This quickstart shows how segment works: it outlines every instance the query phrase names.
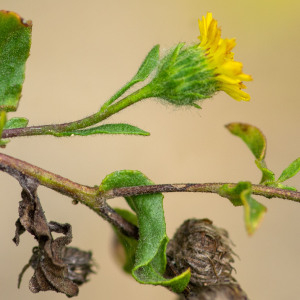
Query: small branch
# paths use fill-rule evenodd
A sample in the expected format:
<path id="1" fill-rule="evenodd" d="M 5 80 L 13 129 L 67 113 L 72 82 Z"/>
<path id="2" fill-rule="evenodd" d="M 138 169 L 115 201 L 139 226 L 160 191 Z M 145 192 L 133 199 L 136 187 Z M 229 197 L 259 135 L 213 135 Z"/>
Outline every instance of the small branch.
<path id="1" fill-rule="evenodd" d="M 106 202 L 105 198 L 101 197 L 97 187 L 92 187 L 81 185 L 61 176 L 12 157 L 4 154 L 0 153 L 0 170 L 5 172 L 19 180 L 22 175 L 37 179 L 40 184 L 69 197 L 89 207 L 100 216 L 119 229 L 122 233 L 131 237 L 138 238 L 138 228 L 124 219 L 111 208 Z"/>
<path id="2" fill-rule="evenodd" d="M 140 186 L 126 187 L 118 188 L 102 192 L 99 191 L 98 187 L 91 187 L 79 184 L 63 177 L 7 155 L 0 153 L 0 170 L 5 172 L 16 178 L 21 175 L 25 175 L 38 180 L 39 184 L 56 191 L 86 205 L 103 218 L 121 230 L 126 235 L 136 238 L 138 237 L 138 231 L 136 227 L 124 219 L 113 210 L 105 201 L 112 198 L 131 196 L 146 194 L 176 192 L 191 192 L 214 193 L 219 194 L 219 190 L 224 184 L 228 184 L 230 188 L 234 188 L 238 184 L 232 183 L 223 183 L 167 184 Z M 252 185 L 252 190 L 253 194 L 271 198 L 275 197 L 300 202 L 300 192 L 291 191 L 259 185 Z"/>
<path id="3" fill-rule="evenodd" d="M 4 154 L 0 153 L 0 169 L 5 172 L 6 172 L 15 177 L 14 175 L 14 171 L 30 177 L 37 179 L 41 185 L 45 186 L 62 194 L 72 198 L 77 201 L 82 202 L 89 206 L 89 203 L 92 207 L 94 205 L 93 200 L 97 195 L 97 188 L 81 185 L 61 176 L 48 171 L 33 165 L 26 162 Z"/>
<path id="4" fill-rule="evenodd" d="M 108 199 L 118 197 L 132 196 L 144 194 L 162 193 L 177 192 L 191 192 L 214 193 L 219 193 L 219 189 L 224 185 L 227 184 L 229 188 L 234 188 L 238 184 L 234 183 L 204 183 L 202 184 L 198 183 L 192 184 L 163 184 L 143 186 L 125 187 L 114 189 L 103 193 L 102 196 Z M 300 192 L 298 192 L 276 188 L 253 184 L 252 187 L 252 194 L 263 196 L 269 198 L 278 198 L 290 200 L 297 202 L 300 202 Z"/>
<path id="5" fill-rule="evenodd" d="M 77 130 L 92 126 L 108 118 L 112 115 L 137 102 L 143 99 L 151 97 L 151 90 L 146 84 L 146 86 L 122 99 L 114 104 L 109 106 L 103 110 L 101 110 L 94 114 L 79 120 L 67 123 L 26 127 L 22 128 L 6 129 L 2 131 L 2 139 L 11 138 L 21 136 L 49 135 L 60 136 L 60 133 L 63 132 Z"/>

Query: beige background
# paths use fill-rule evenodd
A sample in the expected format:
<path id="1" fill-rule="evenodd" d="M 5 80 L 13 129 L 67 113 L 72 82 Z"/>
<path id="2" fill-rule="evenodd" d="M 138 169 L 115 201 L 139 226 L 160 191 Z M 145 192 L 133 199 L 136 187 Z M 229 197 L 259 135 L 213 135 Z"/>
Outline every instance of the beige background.
<path id="1" fill-rule="evenodd" d="M 248 180 L 257 183 L 261 177 L 250 152 L 240 140 L 227 132 L 223 125 L 235 121 L 248 122 L 261 128 L 268 139 L 267 164 L 277 175 L 300 154 L 299 114 L 300 110 L 299 91 L 299 0 L 254 0 L 250 1 L 230 0 L 225 1 L 177 0 L 126 1 L 90 0 L 85 1 L 69 0 L 1 0 L 1 9 L 12 10 L 33 21 L 33 38 L 31 55 L 27 65 L 26 79 L 18 112 L 9 116 L 26 116 L 32 125 L 76 120 L 92 113 L 134 74 L 149 49 L 158 42 L 165 49 L 181 41 L 195 42 L 198 34 L 197 19 L 210 10 L 223 28 L 223 37 L 237 37 L 236 59 L 244 63 L 244 71 L 253 75 L 254 81 L 247 86 L 252 98 L 251 103 L 238 103 L 222 92 L 203 104 L 203 110 L 189 109 L 178 109 L 155 100 L 144 101 L 112 118 L 116 122 L 128 122 L 151 132 L 151 137 L 108 136 L 64 138 L 40 137 L 14 139 L 3 152 L 87 185 L 98 184 L 110 172 L 122 169 L 136 169 L 142 171 L 157 183 L 233 181 Z M 235 208 L 226 200 L 215 195 L 197 194 L 166 194 L 165 207 L 168 235 L 172 236 L 177 227 L 188 217 L 209 218 L 217 225 L 228 229 L 240 258 L 236 262 L 237 278 L 251 299 L 264 300 L 297 299 L 300 293 L 299 278 L 300 259 L 299 220 L 300 206 L 292 202 L 275 199 L 262 201 L 269 209 L 260 230 L 252 238 L 248 237 L 244 229 L 242 208 Z M 140 285 L 121 272 L 111 255 L 111 232 L 110 226 L 83 205 L 73 206 L 68 198 L 41 187 L 39 193 L 48 220 L 72 223 L 74 236 L 73 245 L 92 251 L 99 266 L 98 274 L 91 277 L 91 281 L 80 289 L 79 299 L 175 299 L 165 288 Z M 51 292 L 34 295 L 29 292 L 27 285 L 33 270 L 27 271 L 20 290 L 16 288 L 18 274 L 28 259 L 35 242 L 29 234 L 23 234 L 19 248 L 12 243 L 20 191 L 18 183 L 6 174 L 0 174 L 1 200 L 0 299 L 67 299 L 64 295 Z M 122 198 L 109 201 L 112 206 L 126 206 Z M 300 175 L 288 182 L 300 189 Z"/>

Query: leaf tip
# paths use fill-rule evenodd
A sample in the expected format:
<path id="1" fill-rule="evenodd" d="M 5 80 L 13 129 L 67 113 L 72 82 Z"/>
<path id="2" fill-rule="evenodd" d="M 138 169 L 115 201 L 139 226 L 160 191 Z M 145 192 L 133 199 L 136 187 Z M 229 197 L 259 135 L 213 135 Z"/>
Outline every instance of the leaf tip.
<path id="1" fill-rule="evenodd" d="M 0 10 L 0 15 L 9 17 L 13 17 L 19 20 L 20 23 L 25 27 L 33 28 L 32 27 L 32 22 L 31 20 L 27 20 L 22 17 L 18 14 L 12 11 L 6 10 Z"/>

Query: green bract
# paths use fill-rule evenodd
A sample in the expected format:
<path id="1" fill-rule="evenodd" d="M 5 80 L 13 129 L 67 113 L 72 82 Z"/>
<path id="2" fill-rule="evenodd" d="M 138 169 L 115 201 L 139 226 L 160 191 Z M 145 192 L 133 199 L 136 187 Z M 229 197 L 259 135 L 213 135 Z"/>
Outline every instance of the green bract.
<path id="1" fill-rule="evenodd" d="M 156 76 L 150 84 L 153 88 L 154 96 L 164 99 L 173 104 L 178 105 L 191 105 L 199 107 L 195 102 L 196 101 L 212 97 L 214 93 L 218 90 L 218 84 L 214 77 L 213 71 L 209 68 L 208 68 L 204 52 L 197 45 L 186 47 L 184 49 L 184 43 L 180 43 L 175 48 L 170 50 L 168 54 L 161 60 Z"/>

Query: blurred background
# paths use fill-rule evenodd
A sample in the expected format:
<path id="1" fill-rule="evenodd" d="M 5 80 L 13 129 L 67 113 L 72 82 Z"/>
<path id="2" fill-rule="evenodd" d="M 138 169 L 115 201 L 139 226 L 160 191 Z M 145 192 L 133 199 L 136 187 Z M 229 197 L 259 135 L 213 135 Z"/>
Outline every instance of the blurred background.
<path id="1" fill-rule="evenodd" d="M 258 184 L 261 175 L 254 163 L 254 158 L 242 141 L 228 133 L 224 125 L 230 122 L 247 122 L 260 128 L 268 139 L 267 164 L 277 175 L 300 154 L 300 103 L 298 95 L 300 4 L 298 0 L 207 1 L 195 0 L 155 0 L 149 1 L 79 0 L 1 0 L 1 9 L 12 10 L 33 21 L 33 36 L 31 54 L 27 64 L 26 78 L 18 111 L 9 115 L 26 117 L 34 125 L 72 121 L 96 112 L 102 103 L 131 78 L 152 46 L 159 43 L 163 51 L 179 42 L 196 42 L 198 34 L 198 18 L 210 11 L 222 27 L 222 37 L 236 37 L 235 59 L 244 63 L 244 72 L 253 76 L 254 81 L 248 84 L 248 91 L 253 99 L 248 103 L 238 103 L 222 92 L 202 104 L 203 109 L 179 109 L 154 99 L 143 101 L 113 117 L 109 121 L 130 123 L 150 132 L 151 137 L 119 136 L 103 136 L 63 138 L 45 137 L 15 138 L 3 152 L 86 185 L 98 185 L 106 175 L 116 170 L 127 169 L 140 170 L 156 183 L 209 182 L 233 182 L 248 180 Z M 227 200 L 215 194 L 166 194 L 164 202 L 168 234 L 170 238 L 186 218 L 210 218 L 216 225 L 227 229 L 236 246 L 234 250 L 238 255 L 235 265 L 236 277 L 251 299 L 262 300 L 297 299 L 300 293 L 298 276 L 300 265 L 299 213 L 300 206 L 293 202 L 276 199 L 259 199 L 269 208 L 261 227 L 253 237 L 247 236 L 243 221 L 243 209 L 233 207 Z M 90 282 L 81 287 L 78 299 L 176 299 L 166 288 L 141 285 L 122 272 L 112 255 L 112 231 L 109 225 L 84 206 L 70 204 L 72 200 L 40 186 L 39 195 L 48 220 L 73 224 L 73 246 L 92 251 L 98 265 L 97 274 L 90 277 Z M 15 179 L 1 172 L 0 177 L 1 196 L 0 299 L 66 299 L 65 295 L 50 292 L 33 295 L 28 289 L 28 282 L 34 271 L 28 270 L 18 291 L 17 284 L 18 275 L 29 259 L 35 242 L 29 234 L 22 235 L 20 244 L 17 248 L 12 241 L 21 189 Z M 126 207 L 124 199 L 109 200 L 111 206 Z M 287 183 L 300 189 L 300 174 Z"/>

